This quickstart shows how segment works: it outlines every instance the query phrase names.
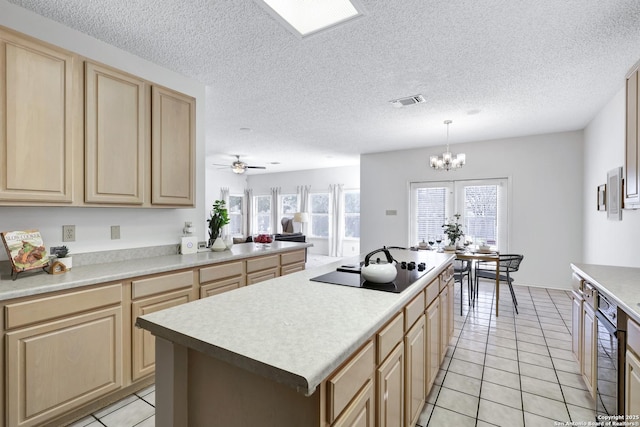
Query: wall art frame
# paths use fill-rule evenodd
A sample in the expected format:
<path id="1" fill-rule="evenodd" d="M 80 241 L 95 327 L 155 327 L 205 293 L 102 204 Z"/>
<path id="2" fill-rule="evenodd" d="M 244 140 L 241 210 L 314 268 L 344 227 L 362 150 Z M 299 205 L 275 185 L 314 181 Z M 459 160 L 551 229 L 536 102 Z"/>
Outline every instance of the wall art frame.
<path id="1" fill-rule="evenodd" d="M 606 199 L 607 219 L 618 221 L 622 220 L 622 167 L 617 167 L 607 172 Z"/>

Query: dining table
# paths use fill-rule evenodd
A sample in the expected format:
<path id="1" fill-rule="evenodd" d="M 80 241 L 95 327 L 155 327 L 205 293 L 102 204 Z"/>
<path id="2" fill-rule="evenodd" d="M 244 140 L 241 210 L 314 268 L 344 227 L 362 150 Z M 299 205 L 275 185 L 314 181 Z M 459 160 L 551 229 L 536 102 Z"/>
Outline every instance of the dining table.
<path id="1" fill-rule="evenodd" d="M 495 262 L 496 267 L 495 292 L 495 316 L 498 317 L 499 313 L 499 282 L 500 284 L 499 271 L 500 266 L 499 259 L 499 253 L 496 251 L 488 251 L 488 252 L 469 250 L 463 251 L 456 251 L 456 257 L 458 260 L 475 261 L 484 261 Z M 462 306 L 462 285 L 461 287 L 460 297 Z M 471 295 L 469 297 L 471 300 Z"/>

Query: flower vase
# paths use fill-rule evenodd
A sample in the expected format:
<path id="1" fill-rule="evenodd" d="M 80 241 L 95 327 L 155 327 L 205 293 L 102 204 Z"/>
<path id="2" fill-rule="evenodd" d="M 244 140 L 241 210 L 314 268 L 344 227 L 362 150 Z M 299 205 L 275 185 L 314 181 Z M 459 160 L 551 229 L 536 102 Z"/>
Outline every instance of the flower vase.
<path id="1" fill-rule="evenodd" d="M 211 246 L 211 250 L 219 252 L 219 251 L 223 251 L 227 249 L 227 247 L 224 241 L 221 237 L 217 237 Z"/>

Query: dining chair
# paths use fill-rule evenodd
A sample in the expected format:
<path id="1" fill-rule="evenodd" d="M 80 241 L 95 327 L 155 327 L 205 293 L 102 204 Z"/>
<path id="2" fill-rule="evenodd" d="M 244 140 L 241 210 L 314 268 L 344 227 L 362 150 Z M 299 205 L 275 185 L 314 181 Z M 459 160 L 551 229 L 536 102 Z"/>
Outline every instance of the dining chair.
<path id="1" fill-rule="evenodd" d="M 463 300 L 463 280 L 466 275 L 467 280 L 468 290 L 468 305 L 472 306 L 472 302 L 475 299 L 474 294 L 474 289 L 472 280 L 471 275 L 471 267 L 472 263 L 468 260 L 460 260 L 456 259 L 454 262 L 454 281 L 459 281 L 461 286 L 460 293 L 460 314 L 463 314 L 462 304 Z"/>
<path id="2" fill-rule="evenodd" d="M 520 254 L 499 254 L 499 280 L 507 283 L 512 297 L 516 313 L 518 313 L 517 300 L 512 284 L 514 279 L 511 277 L 511 273 L 518 271 L 524 256 Z M 474 274 L 475 278 L 475 288 L 477 289 L 479 277 L 480 278 L 490 279 L 495 281 L 496 277 L 495 267 L 495 263 L 491 261 L 477 261 Z"/>

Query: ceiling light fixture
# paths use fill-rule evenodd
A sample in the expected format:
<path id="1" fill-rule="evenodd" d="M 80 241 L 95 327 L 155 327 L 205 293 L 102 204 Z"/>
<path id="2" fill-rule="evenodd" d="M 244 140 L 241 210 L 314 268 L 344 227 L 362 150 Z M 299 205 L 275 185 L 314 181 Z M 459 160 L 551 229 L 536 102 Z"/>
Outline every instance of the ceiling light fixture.
<path id="1" fill-rule="evenodd" d="M 353 1 L 347 0 L 308 0 L 304 1 L 296 0 L 255 0 L 259 4 L 277 20 L 295 34 L 301 37 L 303 37 L 352 19 L 362 15 L 363 13 L 362 7 L 355 5 Z"/>
<path id="2" fill-rule="evenodd" d="M 430 156 L 430 166 L 434 169 L 440 171 L 444 170 L 447 171 L 460 168 L 465 165 L 466 157 L 464 153 L 461 153 L 456 155 L 452 155 L 449 148 L 449 126 L 452 122 L 452 120 L 445 120 L 444 123 L 447 127 L 447 140 L 446 151 L 440 156 Z"/>

